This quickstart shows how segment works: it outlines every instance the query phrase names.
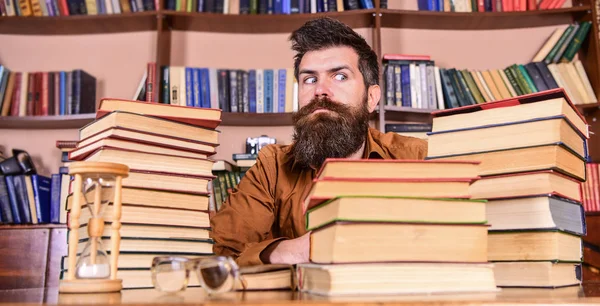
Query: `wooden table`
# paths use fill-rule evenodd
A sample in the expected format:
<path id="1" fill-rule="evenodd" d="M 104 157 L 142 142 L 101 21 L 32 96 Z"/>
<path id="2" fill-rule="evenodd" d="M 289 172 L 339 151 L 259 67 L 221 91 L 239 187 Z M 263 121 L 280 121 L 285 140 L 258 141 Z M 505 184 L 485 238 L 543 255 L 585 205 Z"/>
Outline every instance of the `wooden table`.
<path id="1" fill-rule="evenodd" d="M 90 304 L 98 305 L 117 304 L 145 305 L 156 304 L 181 305 L 185 304 L 222 305 L 234 305 L 238 304 L 263 306 L 270 305 L 308 304 L 313 305 L 381 305 L 418 304 L 422 305 L 507 304 L 600 304 L 600 283 L 589 283 L 579 287 L 572 287 L 556 289 L 503 289 L 496 293 L 427 295 L 383 296 L 353 297 L 324 297 L 291 291 L 233 292 L 211 297 L 207 296 L 201 288 L 189 288 L 184 292 L 176 294 L 165 294 L 152 289 L 124 290 L 120 293 L 112 294 L 58 294 L 57 288 L 35 289 L 20 289 L 0 291 L 0 303 L 43 303 L 67 305 L 77 304 L 81 305 Z"/>

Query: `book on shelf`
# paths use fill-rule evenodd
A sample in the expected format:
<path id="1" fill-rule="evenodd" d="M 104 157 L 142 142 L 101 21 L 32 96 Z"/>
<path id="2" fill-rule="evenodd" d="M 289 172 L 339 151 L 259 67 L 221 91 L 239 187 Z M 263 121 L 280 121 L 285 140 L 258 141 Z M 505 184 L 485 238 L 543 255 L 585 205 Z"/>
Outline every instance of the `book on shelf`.
<path id="1" fill-rule="evenodd" d="M 293 14 L 319 13 L 332 12 L 341 12 L 350 10 L 367 9 L 374 9 L 374 0 L 315 0 L 311 1 L 305 0 L 279 1 L 270 2 L 262 0 L 223 0 L 199 2 L 182 0 L 166 0 L 164 9 L 183 12 L 195 12 L 214 13 L 238 15 L 257 14 L 266 14 L 270 15 L 277 14 L 282 14 L 286 15 Z M 387 0 L 381 1 L 381 8 L 387 8 Z"/>
<path id="2" fill-rule="evenodd" d="M 0 116 L 35 116 L 70 115 L 94 113 L 96 108 L 96 78 L 83 70 L 79 69 L 71 71 L 31 72 L 17 72 L 9 70 L 6 66 L 0 66 Z"/>
<path id="3" fill-rule="evenodd" d="M 383 94 L 382 101 L 387 106 L 397 106 L 428 109 L 447 109 L 499 100 L 561 87 L 565 89 L 574 104 L 582 104 L 597 103 L 596 95 L 581 61 L 577 56 L 582 45 L 590 34 L 591 21 L 585 21 L 558 28 L 548 39 L 533 58 L 532 62 L 525 64 L 513 64 L 502 69 L 476 70 L 438 67 L 429 55 L 385 54 L 383 58 Z"/>
<path id="4" fill-rule="evenodd" d="M 486 216 L 489 223 L 488 260 L 494 263 L 494 272 L 496 284 L 501 287 L 555 287 L 579 285 L 581 281 L 582 243 L 581 236 L 586 235 L 587 230 L 583 204 L 585 198 L 581 183 L 586 180 L 587 143 L 589 135 L 586 119 L 576 110 L 570 95 L 562 89 L 553 89 L 493 102 L 434 112 L 433 127 L 429 136 L 428 159 L 455 160 L 481 160 L 480 178 L 470 185 L 469 191 L 473 199 L 487 200 Z M 482 146 L 465 146 L 455 143 L 450 144 L 448 140 L 459 135 Z M 495 145 L 483 145 L 487 140 Z M 450 146 L 458 148 L 449 151 Z"/>
<path id="5" fill-rule="evenodd" d="M 39 17 L 46 16 L 54 17 L 61 16 L 88 15 L 99 15 L 116 14 L 149 11 L 155 11 L 157 2 L 150 0 L 79 0 L 75 1 L 53 0 L 20 0 L 18 1 L 2 1 L 0 7 L 0 16 L 7 16 Z"/>
<path id="6" fill-rule="evenodd" d="M 429 11 L 450 12 L 506 12 L 529 11 L 555 9 L 563 8 L 565 4 L 566 0 L 543 0 L 539 1 L 523 0 L 455 0 L 451 2 L 442 0 L 416 0 L 418 5 L 419 10 Z"/>
<path id="7" fill-rule="evenodd" d="M 155 90 L 148 94 L 146 88 L 151 88 L 154 81 L 147 75 L 159 75 L 157 66 L 148 64 L 148 69 L 132 99 L 143 101 L 200 108 L 203 112 L 208 113 L 210 109 L 219 109 L 225 112 L 250 113 L 277 113 L 292 112 L 298 109 L 297 91 L 298 86 L 291 68 L 277 69 L 252 69 L 248 70 L 186 67 L 180 66 L 164 66 L 159 68 L 163 79 L 155 82 L 159 84 L 161 91 Z M 175 112 L 178 108 L 172 108 Z M 155 110 L 160 111 L 160 107 Z"/>

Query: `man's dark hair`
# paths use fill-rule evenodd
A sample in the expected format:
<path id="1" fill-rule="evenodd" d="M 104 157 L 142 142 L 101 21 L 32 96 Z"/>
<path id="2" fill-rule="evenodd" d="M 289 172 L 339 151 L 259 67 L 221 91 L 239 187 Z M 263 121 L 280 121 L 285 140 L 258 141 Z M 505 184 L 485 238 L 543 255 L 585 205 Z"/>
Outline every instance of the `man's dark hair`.
<path id="1" fill-rule="evenodd" d="M 379 71 L 378 58 L 376 54 L 368 44 L 365 39 L 344 23 L 328 17 L 310 20 L 291 34 L 290 39 L 292 43 L 292 49 L 296 52 L 294 66 L 294 73 L 297 80 L 298 76 L 299 65 L 304 55 L 310 51 L 316 51 L 332 47 L 346 46 L 351 48 L 358 54 L 359 60 L 358 67 L 363 77 L 366 89 L 370 86 L 379 84 Z"/>

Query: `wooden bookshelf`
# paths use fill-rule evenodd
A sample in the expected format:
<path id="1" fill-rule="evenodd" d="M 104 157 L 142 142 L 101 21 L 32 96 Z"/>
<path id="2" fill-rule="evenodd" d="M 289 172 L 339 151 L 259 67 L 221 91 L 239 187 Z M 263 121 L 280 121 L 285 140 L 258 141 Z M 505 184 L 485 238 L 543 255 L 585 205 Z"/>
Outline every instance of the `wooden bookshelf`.
<path id="1" fill-rule="evenodd" d="M 431 123 L 432 119 L 431 112 L 436 110 L 426 109 L 419 109 L 407 107 L 389 106 L 384 106 L 384 113 L 385 121 L 417 122 Z"/>
<path id="2" fill-rule="evenodd" d="M 95 114 L 82 114 L 78 115 L 52 116 L 26 116 L 22 117 L 10 116 L 0 116 L 0 129 L 67 129 L 80 128 L 87 124 L 95 119 Z"/>
<path id="3" fill-rule="evenodd" d="M 15 230 L 30 229 L 67 229 L 67 228 L 66 224 L 0 224 L 0 230 L 4 230 L 11 229 Z"/>
<path id="4" fill-rule="evenodd" d="M 324 16 L 328 16 L 339 20 L 354 28 L 359 28 L 372 27 L 374 20 L 373 15 L 375 10 L 352 10 L 348 11 L 312 14 L 272 15 L 233 15 L 210 13 L 194 13 L 171 11 L 165 11 L 164 13 L 173 30 L 186 31 L 197 31 L 231 33 L 288 33 L 301 26 L 308 21 L 312 19 Z"/>
<path id="5" fill-rule="evenodd" d="M 479 30 L 508 29 L 534 27 L 549 26 L 569 23 L 575 19 L 579 19 L 588 13 L 592 8 L 588 5 L 582 5 L 564 9 L 512 12 L 486 12 L 482 13 L 478 12 L 468 13 L 400 10 L 381 9 L 381 28 L 437 29 L 435 30 Z"/>
<path id="6" fill-rule="evenodd" d="M 85 15 L 50 17 L 13 17 L 0 16 L 0 34 L 37 35 L 67 35 L 86 34 L 109 33 L 118 33 L 142 31 L 154 31 L 157 27 L 157 12 L 139 12 L 137 13 L 128 13 L 108 15 L 97 15 L 89 16 Z"/>

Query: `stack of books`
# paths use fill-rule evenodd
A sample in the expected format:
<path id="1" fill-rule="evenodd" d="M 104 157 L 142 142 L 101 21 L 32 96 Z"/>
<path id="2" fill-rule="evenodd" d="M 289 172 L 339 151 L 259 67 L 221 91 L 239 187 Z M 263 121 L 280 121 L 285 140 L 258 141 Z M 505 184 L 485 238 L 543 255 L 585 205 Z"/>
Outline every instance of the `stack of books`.
<path id="1" fill-rule="evenodd" d="M 453 161 L 470 160 L 481 161 L 480 172 L 481 179 L 471 184 L 470 193 L 475 199 L 487 199 L 486 213 L 489 224 L 489 260 L 495 263 L 495 273 L 497 286 L 524 287 L 557 287 L 581 284 L 582 236 L 586 234 L 585 216 L 582 204 L 581 182 L 585 181 L 586 171 L 588 127 L 584 118 L 577 110 L 562 88 L 548 91 L 490 103 L 434 113 L 433 132 L 429 134 L 428 159 Z"/>
<path id="2" fill-rule="evenodd" d="M 130 168 L 129 176 L 122 181 L 122 221 L 118 277 L 122 279 L 124 288 L 143 288 L 152 287 L 150 270 L 152 257 L 160 255 L 204 256 L 212 254 L 212 241 L 209 236 L 210 227 L 209 216 L 209 183 L 212 178 L 213 161 L 206 159 L 216 151 L 219 132 L 215 130 L 220 122 L 221 111 L 217 110 L 109 99 L 103 99 L 100 104 L 96 120 L 80 129 L 78 147 L 69 153 L 69 159 L 77 161 L 110 162 L 125 164 Z M 83 209 L 80 219 L 83 225 L 79 229 L 80 242 L 78 252 L 82 251 L 88 237 L 85 223 L 90 216 L 89 209 Z M 110 252 L 111 227 L 106 224 L 102 238 L 106 252 Z M 103 216 L 106 223 L 112 222 L 112 205 L 103 209 Z M 68 211 L 73 199 L 71 194 L 67 200 L 66 207 Z M 62 265 L 66 268 L 66 258 Z"/>
<path id="3" fill-rule="evenodd" d="M 478 162 L 328 159 L 319 172 L 305 202 L 307 230 L 311 231 L 310 264 L 299 264 L 297 271 L 299 290 L 322 295 L 387 294 L 496 291 L 492 265 L 487 263 L 487 229 L 485 215 L 485 201 L 470 200 L 469 188 L 472 182 L 477 180 Z"/>

